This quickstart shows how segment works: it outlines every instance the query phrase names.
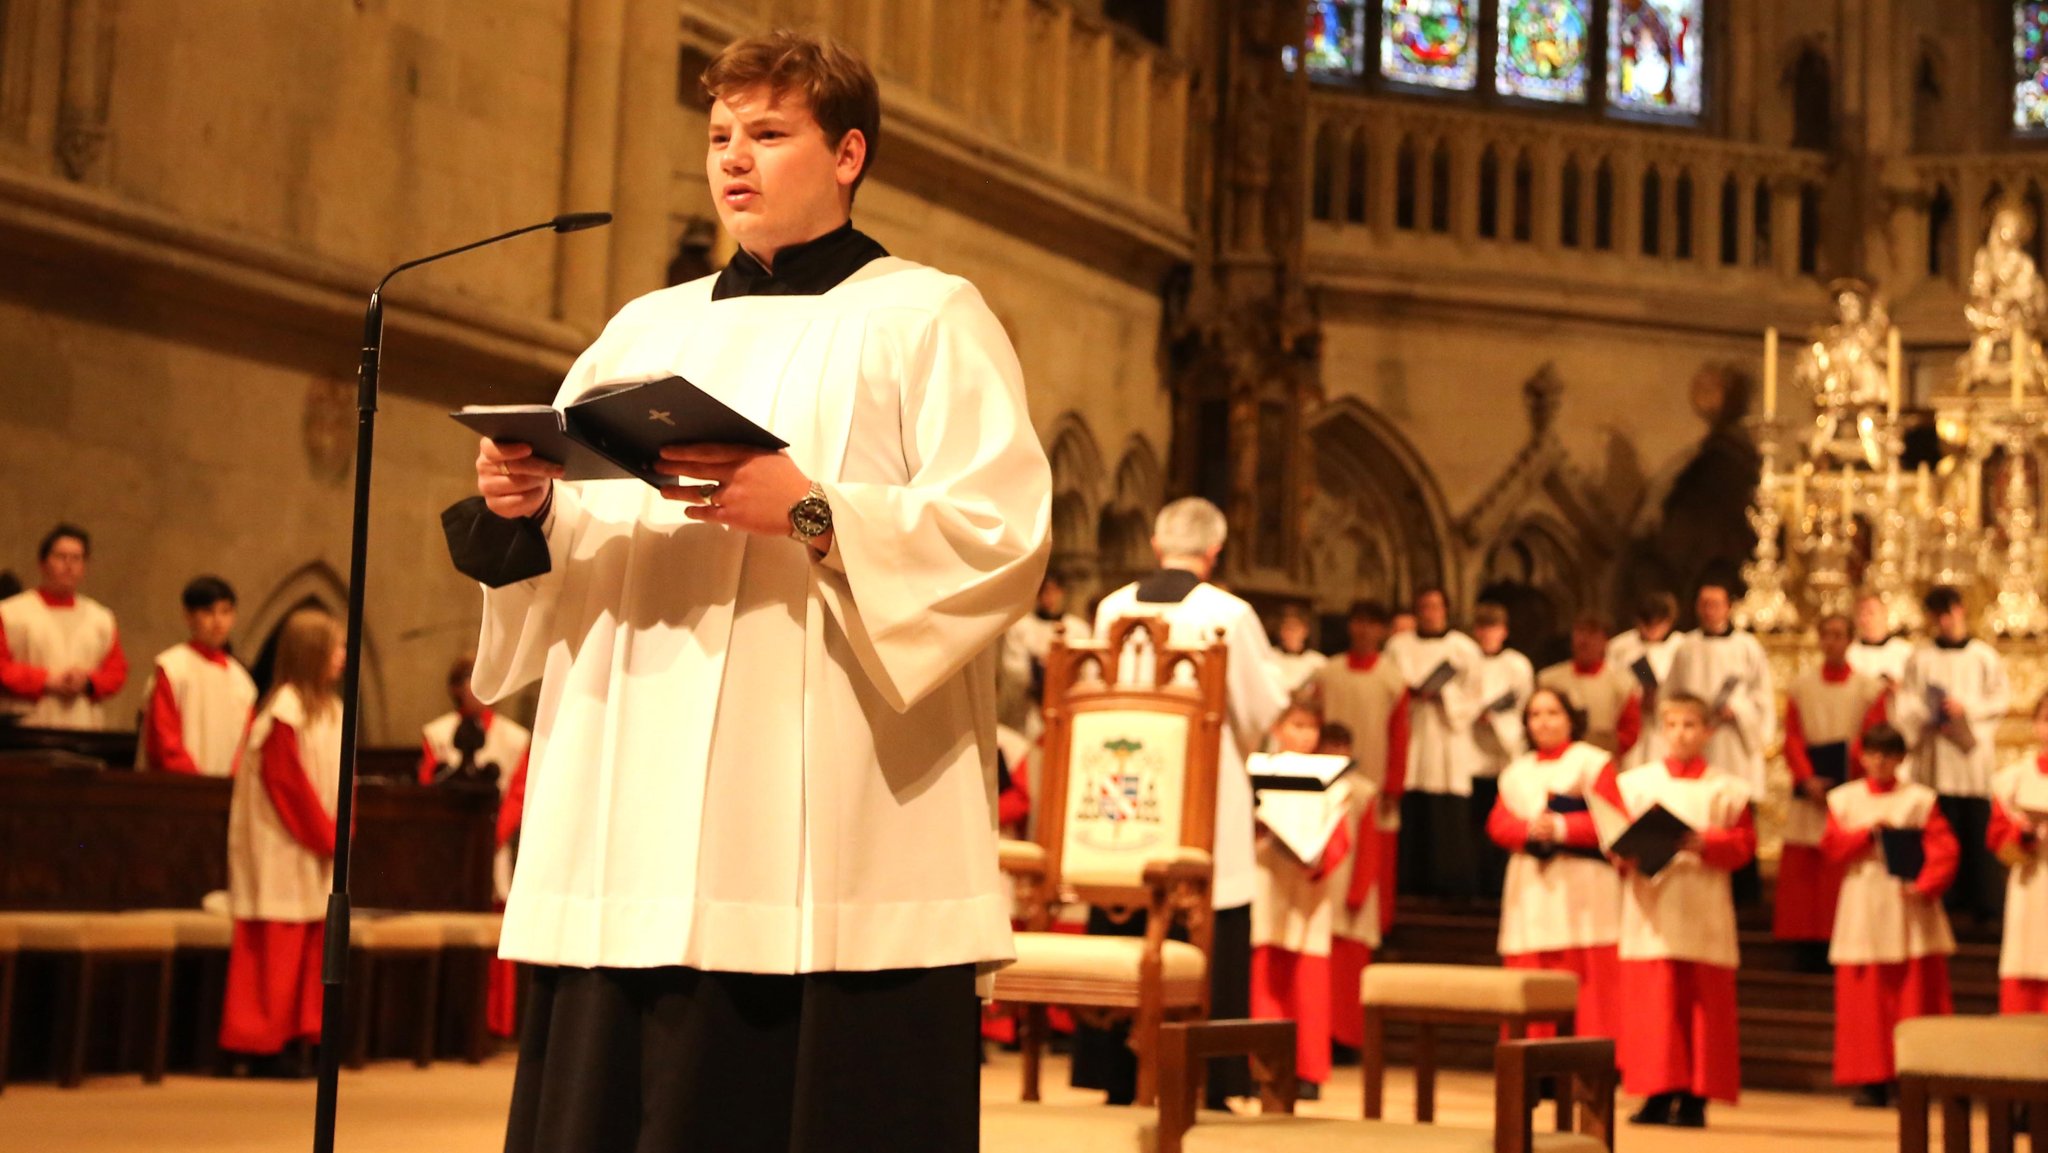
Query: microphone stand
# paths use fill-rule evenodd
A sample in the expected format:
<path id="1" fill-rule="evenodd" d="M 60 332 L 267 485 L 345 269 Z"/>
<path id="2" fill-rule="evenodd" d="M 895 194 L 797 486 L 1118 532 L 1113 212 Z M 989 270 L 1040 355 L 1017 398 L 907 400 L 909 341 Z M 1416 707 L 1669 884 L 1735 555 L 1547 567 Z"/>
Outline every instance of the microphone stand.
<path id="1" fill-rule="evenodd" d="M 337 1035 L 345 1019 L 345 980 L 349 949 L 350 911 L 348 888 L 356 766 L 360 679 L 374 431 L 383 335 L 383 289 L 396 275 L 413 268 L 542 229 L 565 233 L 606 225 L 612 220 L 607 212 L 561 214 L 552 219 L 401 264 L 386 273 L 371 293 L 365 315 L 359 374 L 356 467 L 342 699 L 342 742 L 336 805 L 332 884 L 326 911 L 322 975 L 323 995 L 314 1141 L 314 1153 L 333 1153 L 335 1132 L 340 1048 Z"/>

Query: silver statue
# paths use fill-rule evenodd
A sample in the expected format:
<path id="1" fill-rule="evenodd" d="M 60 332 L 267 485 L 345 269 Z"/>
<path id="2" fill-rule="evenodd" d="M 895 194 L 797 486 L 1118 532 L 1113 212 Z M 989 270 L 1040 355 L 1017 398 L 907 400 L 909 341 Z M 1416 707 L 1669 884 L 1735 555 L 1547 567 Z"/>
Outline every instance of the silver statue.
<path id="1" fill-rule="evenodd" d="M 1817 415 L 1815 431 L 1808 444 L 1810 457 L 1817 462 L 1860 458 L 1875 470 L 1884 458 L 1876 418 L 1889 401 L 1887 340 L 1892 325 L 1884 305 L 1865 282 L 1846 278 L 1829 285 L 1838 315 L 1835 322 L 1820 330 L 1795 365 L 1794 380 L 1811 391 Z M 1837 440 L 1845 441 L 1843 455 L 1836 455 Z"/>
<path id="2" fill-rule="evenodd" d="M 2024 204 L 2007 200 L 1996 208 L 1985 243 L 1975 256 L 1965 314 L 1975 334 L 1959 368 L 1967 386 L 2009 386 L 2015 338 L 2025 340 L 2037 374 L 2041 348 L 2034 336 L 2048 312 L 2048 289 L 2026 248 L 2035 227 Z"/>

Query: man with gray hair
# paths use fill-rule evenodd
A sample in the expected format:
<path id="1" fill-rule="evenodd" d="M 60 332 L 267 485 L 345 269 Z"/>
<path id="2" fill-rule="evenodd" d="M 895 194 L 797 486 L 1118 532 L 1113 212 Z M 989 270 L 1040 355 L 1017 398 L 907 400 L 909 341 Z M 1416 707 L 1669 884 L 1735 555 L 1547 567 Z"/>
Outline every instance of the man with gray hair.
<path id="1" fill-rule="evenodd" d="M 1256 611 L 1247 602 L 1207 582 L 1228 538 L 1225 514 L 1207 500 L 1191 496 L 1168 504 L 1156 517 L 1152 544 L 1160 567 L 1154 572 L 1106 596 L 1098 609 L 1095 634 L 1102 637 L 1119 618 L 1156 616 L 1166 619 L 1170 645 L 1197 648 L 1219 632 L 1228 646 L 1226 717 L 1219 754 L 1212 884 L 1215 934 L 1210 970 L 1212 1018 L 1227 1019 L 1250 1016 L 1251 904 L 1255 879 L 1253 794 L 1245 754 L 1257 750 L 1288 703 L 1275 656 Z M 1106 1089 L 1111 1103 L 1129 1103 L 1135 1096 L 1136 1063 L 1120 1031 L 1083 1029 L 1077 1039 L 1072 1079 L 1076 1087 Z M 1212 1063 L 1207 1096 L 1212 1107 L 1221 1107 L 1222 1098 L 1249 1093 L 1249 1080 L 1241 1061 L 1226 1069 Z M 1091 913 L 1090 932 L 1143 932 L 1142 916 L 1116 927 L 1100 912 Z"/>

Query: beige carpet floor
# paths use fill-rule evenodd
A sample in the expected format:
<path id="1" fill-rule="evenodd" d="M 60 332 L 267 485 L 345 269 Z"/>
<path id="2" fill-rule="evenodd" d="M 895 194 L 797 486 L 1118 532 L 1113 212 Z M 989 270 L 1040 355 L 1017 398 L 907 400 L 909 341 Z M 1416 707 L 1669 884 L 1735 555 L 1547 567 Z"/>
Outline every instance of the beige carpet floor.
<path id="1" fill-rule="evenodd" d="M 312 1086 L 174 1077 L 161 1086 L 143 1086 L 135 1077 L 94 1079 L 76 1091 L 61 1091 L 44 1084 L 16 1083 L 0 1095 L 0 1153 L 297 1153 L 310 1148 Z M 513 1067 L 507 1055 L 479 1067 L 443 1063 L 423 1072 L 401 1063 L 382 1063 L 342 1080 L 338 1149 L 348 1153 L 497 1153 Z M 1755 1092 L 1736 1107 L 1714 1106 L 1705 1133 L 1623 1127 L 1618 1148 L 1635 1153 L 1877 1153 L 1896 1149 L 1895 1118 L 1891 1113 L 1855 1110 L 1840 1098 Z M 1446 1124 L 1490 1125 L 1492 1081 L 1482 1074 L 1452 1072 L 1439 1083 L 1439 1120 Z M 1361 1093 L 1357 1069 L 1339 1069 L 1322 1102 L 1305 1104 L 1302 1111 L 1345 1118 L 1359 1115 Z M 985 1102 L 1014 1102 L 1020 1082 L 1017 1058 L 999 1054 L 982 1078 Z M 1091 1103 L 1099 1098 L 1065 1088 L 1066 1062 L 1056 1057 L 1047 1063 L 1048 1103 Z M 1388 1085 L 1388 1117 L 1412 1117 L 1412 1081 L 1397 1070 Z M 1004 1144 L 991 1127 L 989 1147 Z"/>

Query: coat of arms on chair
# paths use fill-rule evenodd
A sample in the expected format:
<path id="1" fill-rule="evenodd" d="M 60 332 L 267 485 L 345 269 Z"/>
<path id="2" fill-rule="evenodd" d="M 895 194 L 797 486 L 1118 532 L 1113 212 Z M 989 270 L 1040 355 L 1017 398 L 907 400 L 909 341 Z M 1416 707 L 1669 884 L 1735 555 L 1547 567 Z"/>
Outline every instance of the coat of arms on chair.
<path id="1" fill-rule="evenodd" d="M 1018 934 L 1019 962 L 996 975 L 996 998 L 1020 1011 L 1026 1100 L 1037 1100 L 1045 1006 L 1062 1005 L 1092 1019 L 1127 1017 L 1139 1060 L 1138 1101 L 1149 1105 L 1156 1091 L 1158 1029 L 1164 1020 L 1205 1020 L 1208 1010 L 1208 958 L 1212 933 L 1209 888 L 1227 653 L 1220 641 L 1196 650 L 1168 647 L 1168 625 L 1158 617 L 1119 620 L 1104 639 L 1071 645 L 1056 640 L 1046 659 L 1044 752 L 1046 800 L 1035 845 L 1006 844 L 1003 866 L 1016 877 L 1026 930 Z M 1048 931 L 1057 906 L 1075 903 L 1146 916 L 1144 936 L 1090 937 Z"/>

